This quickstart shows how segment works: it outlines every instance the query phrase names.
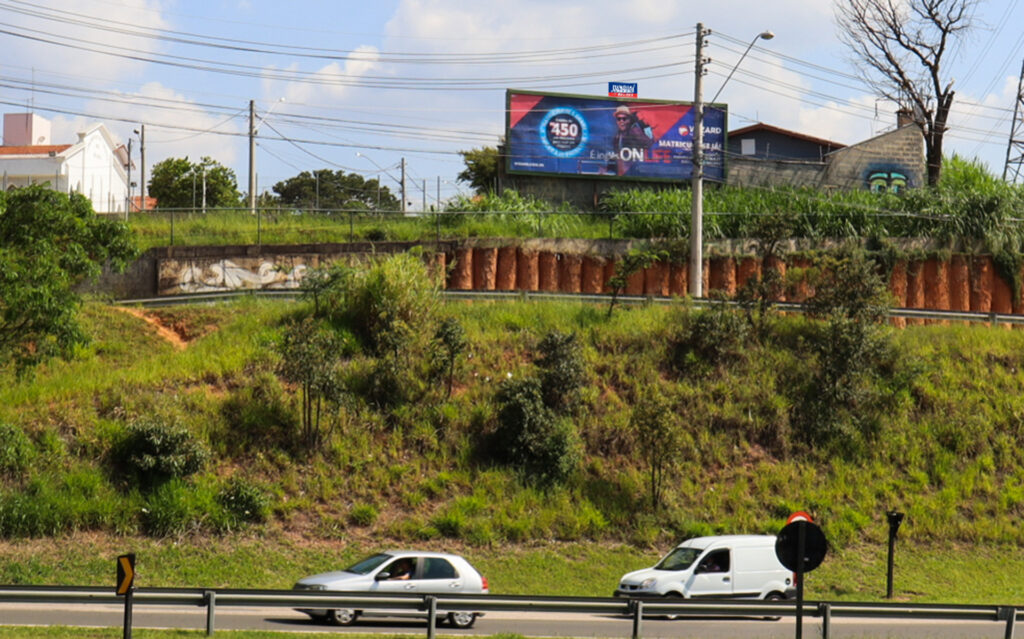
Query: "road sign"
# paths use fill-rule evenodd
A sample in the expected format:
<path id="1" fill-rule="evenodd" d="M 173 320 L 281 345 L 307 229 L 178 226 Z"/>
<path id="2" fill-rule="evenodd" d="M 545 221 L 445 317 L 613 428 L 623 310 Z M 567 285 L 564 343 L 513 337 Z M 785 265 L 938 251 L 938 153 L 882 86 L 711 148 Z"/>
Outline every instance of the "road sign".
<path id="1" fill-rule="evenodd" d="M 827 553 L 827 541 L 820 527 L 811 522 L 800 519 L 786 525 L 777 536 L 775 550 L 780 563 L 788 569 L 798 573 L 810 572 L 819 566 Z"/>
<path id="2" fill-rule="evenodd" d="M 789 524 L 795 521 L 802 521 L 813 522 L 813 520 L 809 514 L 803 511 L 795 511 L 786 519 L 786 524 Z"/>
<path id="3" fill-rule="evenodd" d="M 127 595 L 132 588 L 135 574 L 135 561 L 136 557 L 134 553 L 122 555 L 117 558 L 117 571 L 116 594 L 121 595 Z"/>

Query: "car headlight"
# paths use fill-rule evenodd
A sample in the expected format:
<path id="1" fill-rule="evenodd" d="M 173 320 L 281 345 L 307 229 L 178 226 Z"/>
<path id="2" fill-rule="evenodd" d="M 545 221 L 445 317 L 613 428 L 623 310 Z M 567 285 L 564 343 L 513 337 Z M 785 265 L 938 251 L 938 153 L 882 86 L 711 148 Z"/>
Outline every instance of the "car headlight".
<path id="1" fill-rule="evenodd" d="M 657 582 L 655 578 L 647 578 L 640 584 L 640 588 L 645 590 L 651 588 L 655 586 Z"/>

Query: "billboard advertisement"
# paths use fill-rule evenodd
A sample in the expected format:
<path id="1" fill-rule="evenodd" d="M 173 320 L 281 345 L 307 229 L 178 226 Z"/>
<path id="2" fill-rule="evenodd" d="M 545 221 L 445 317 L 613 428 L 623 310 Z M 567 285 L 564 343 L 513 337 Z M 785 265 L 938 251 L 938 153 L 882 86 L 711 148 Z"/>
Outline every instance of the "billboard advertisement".
<path id="1" fill-rule="evenodd" d="M 692 176 L 693 118 L 692 103 L 521 92 L 509 90 L 507 94 L 507 169 L 509 173 L 543 174 L 673 181 L 689 180 Z M 726 111 L 723 105 L 704 105 L 704 175 L 706 179 L 724 181 L 724 151 L 726 140 Z"/>

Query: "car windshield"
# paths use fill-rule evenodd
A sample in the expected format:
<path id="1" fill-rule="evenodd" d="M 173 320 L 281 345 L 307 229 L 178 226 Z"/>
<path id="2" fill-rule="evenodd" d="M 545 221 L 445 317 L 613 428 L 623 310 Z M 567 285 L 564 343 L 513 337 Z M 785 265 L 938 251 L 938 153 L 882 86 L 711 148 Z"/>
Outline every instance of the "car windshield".
<path id="1" fill-rule="evenodd" d="M 701 553 L 701 549 L 683 547 L 679 547 L 674 549 L 659 562 L 654 569 L 662 570 L 675 571 L 684 570 L 690 567 Z"/>
<path id="2" fill-rule="evenodd" d="M 391 555 L 381 553 L 368 557 L 345 569 L 343 571 L 357 574 L 364 575 L 369 573 L 388 560 L 392 559 Z"/>

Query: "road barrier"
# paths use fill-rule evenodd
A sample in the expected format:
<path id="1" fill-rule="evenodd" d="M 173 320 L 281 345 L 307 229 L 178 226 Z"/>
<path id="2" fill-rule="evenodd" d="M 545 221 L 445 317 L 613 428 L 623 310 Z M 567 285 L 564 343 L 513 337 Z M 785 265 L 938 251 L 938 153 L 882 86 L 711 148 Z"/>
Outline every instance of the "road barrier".
<path id="1" fill-rule="evenodd" d="M 796 616 L 797 608 L 793 601 L 685 600 L 487 595 L 414 595 L 369 593 L 342 593 L 321 591 L 139 588 L 133 592 L 135 606 L 192 606 L 206 608 L 206 635 L 214 635 L 216 610 L 220 607 L 269 607 L 315 609 L 352 608 L 424 613 L 427 620 L 427 639 L 434 639 L 437 622 L 449 611 L 583 613 L 632 617 L 632 639 L 641 639 L 643 618 L 669 615 L 694 616 L 779 618 Z M 1013 639 L 1016 620 L 1024 615 L 1024 609 L 1012 606 L 835 602 L 812 602 L 804 602 L 803 615 L 821 619 L 823 639 L 829 639 L 832 618 L 858 618 L 967 621 L 1001 623 L 1005 628 L 1004 639 Z M 121 605 L 123 600 L 111 588 L 47 586 L 0 586 L 0 602 L 35 604 L 94 604 Z"/>

